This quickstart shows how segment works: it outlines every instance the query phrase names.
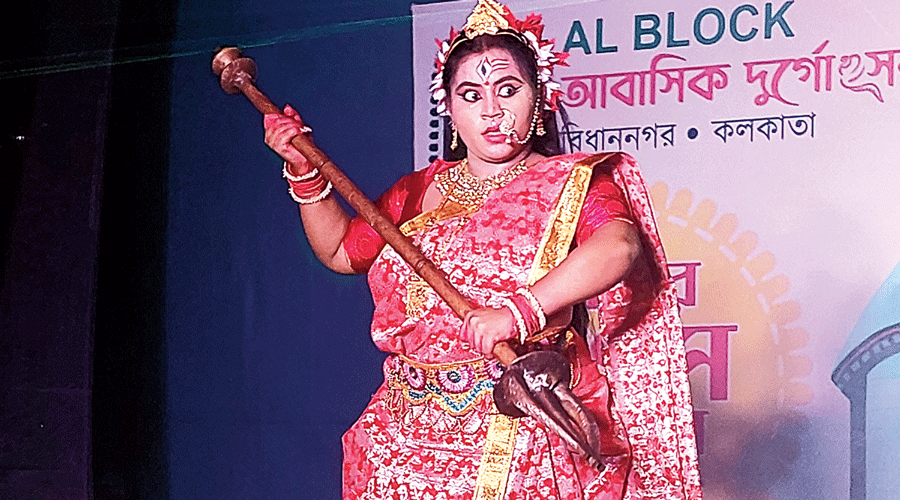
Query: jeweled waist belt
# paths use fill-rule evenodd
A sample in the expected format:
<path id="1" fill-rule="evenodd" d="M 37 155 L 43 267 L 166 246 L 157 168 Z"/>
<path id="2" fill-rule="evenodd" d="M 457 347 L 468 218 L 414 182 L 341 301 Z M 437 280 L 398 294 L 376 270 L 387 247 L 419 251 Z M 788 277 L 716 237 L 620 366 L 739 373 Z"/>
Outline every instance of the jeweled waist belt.
<path id="1" fill-rule="evenodd" d="M 444 364 L 430 364 L 420 363 L 399 354 L 387 359 L 386 370 L 389 388 L 400 392 L 408 403 L 414 405 L 424 404 L 430 401 L 436 403 L 447 412 L 456 415 L 461 415 L 470 412 L 478 402 L 491 395 L 494 385 L 503 373 L 499 361 L 482 359 Z"/>

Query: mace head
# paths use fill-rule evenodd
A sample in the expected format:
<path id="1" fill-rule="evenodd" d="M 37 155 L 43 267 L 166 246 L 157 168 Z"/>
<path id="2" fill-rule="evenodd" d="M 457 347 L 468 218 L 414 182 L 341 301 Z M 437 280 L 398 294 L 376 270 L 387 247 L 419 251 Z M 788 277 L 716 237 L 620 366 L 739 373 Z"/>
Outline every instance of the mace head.
<path id="1" fill-rule="evenodd" d="M 220 85 L 226 93 L 235 94 L 240 92 L 240 84 L 243 80 L 251 82 L 255 81 L 257 70 L 256 64 L 252 59 L 243 57 L 241 51 L 236 47 L 225 47 L 218 50 L 212 61 L 212 69 L 215 74 L 220 77 Z"/>

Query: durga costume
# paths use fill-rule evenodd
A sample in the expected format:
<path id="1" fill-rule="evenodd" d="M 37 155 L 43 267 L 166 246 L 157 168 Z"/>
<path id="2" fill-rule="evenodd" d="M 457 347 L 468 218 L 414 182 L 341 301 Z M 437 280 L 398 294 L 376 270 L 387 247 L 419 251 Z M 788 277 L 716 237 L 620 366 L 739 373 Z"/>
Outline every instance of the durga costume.
<path id="1" fill-rule="evenodd" d="M 644 183 L 633 158 L 621 153 L 590 156 L 578 153 L 550 158 L 509 176 L 473 208 L 444 200 L 439 208 L 422 214 L 422 197 L 432 181 L 451 189 L 465 183 L 465 165 L 437 160 L 428 168 L 404 177 L 378 200 L 377 206 L 409 235 L 471 302 L 482 307 L 498 307 L 518 288 L 534 283 L 566 257 L 570 250 L 610 220 L 626 220 L 638 227 L 643 243 L 642 259 L 622 282 L 587 304 L 590 318 L 586 339 L 567 329 L 558 340 L 542 339 L 534 345 L 556 345 L 572 364 L 572 390 L 602 425 L 605 461 L 603 471 L 590 466 L 585 459 L 531 417 L 513 419 L 497 412 L 491 392 L 503 369 L 461 341 L 462 322 L 450 309 L 370 227 L 358 218 L 353 220 L 343 244 L 356 271 L 367 271 L 375 307 L 371 335 L 378 348 L 390 354 L 384 364 L 384 381 L 357 422 L 344 436 L 343 495 L 345 499 L 641 499 L 700 499 L 700 490 L 685 356 L 673 282 L 669 276 Z"/>

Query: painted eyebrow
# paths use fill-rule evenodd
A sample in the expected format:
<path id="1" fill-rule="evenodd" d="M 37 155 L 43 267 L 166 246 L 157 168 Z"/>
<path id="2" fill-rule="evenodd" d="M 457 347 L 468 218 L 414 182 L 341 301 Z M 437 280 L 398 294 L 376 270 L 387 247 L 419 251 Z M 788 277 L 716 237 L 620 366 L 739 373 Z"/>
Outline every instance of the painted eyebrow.
<path id="1" fill-rule="evenodd" d="M 495 87 L 496 86 L 510 81 L 518 83 L 523 84 L 526 83 L 521 79 L 513 75 L 508 75 L 501 78 L 494 83 Z M 457 84 L 455 90 L 457 91 L 464 87 L 480 88 L 484 85 L 473 82 L 468 81 L 464 81 Z"/>
<path id="2" fill-rule="evenodd" d="M 472 82 L 468 81 L 464 81 L 457 84 L 455 89 L 453 90 L 458 90 L 463 87 L 469 87 L 480 88 L 481 86 L 482 85 Z"/>
<path id="3" fill-rule="evenodd" d="M 525 83 L 523 80 L 513 75 L 508 75 L 501 78 L 495 82 L 495 85 L 498 85 L 511 81 L 523 84 Z"/>

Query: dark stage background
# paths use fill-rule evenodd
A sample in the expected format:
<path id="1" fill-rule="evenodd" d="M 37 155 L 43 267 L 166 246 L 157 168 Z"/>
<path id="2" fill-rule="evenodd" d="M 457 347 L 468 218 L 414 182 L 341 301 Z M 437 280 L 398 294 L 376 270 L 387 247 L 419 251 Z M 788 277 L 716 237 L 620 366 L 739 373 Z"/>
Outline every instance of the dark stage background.
<path id="1" fill-rule="evenodd" d="M 260 64 L 260 86 L 277 103 L 293 103 L 314 129 L 316 142 L 373 198 L 412 168 L 411 20 L 408 0 L 212 2 L 166 0 L 154 3 L 103 1 L 61 5 L 42 2 L 16 6 L 5 24 L 34 27 L 26 37 L 9 28 L 3 35 L 12 55 L 0 62 L 0 89 L 10 98 L 2 129 L 4 254 L 0 349 L 2 376 L 0 460 L 0 498 L 151 499 L 340 498 L 340 435 L 352 424 L 380 382 L 382 356 L 368 338 L 371 303 L 364 277 L 335 276 L 317 263 L 304 239 L 294 203 L 288 197 L 279 159 L 262 143 L 261 117 L 243 97 L 224 95 L 209 67 L 216 45 L 240 45 Z"/>
<path id="2" fill-rule="evenodd" d="M 261 117 L 244 98 L 224 94 L 209 71 L 209 54 L 177 59 L 174 63 L 166 286 L 168 460 L 171 498 L 338 498 L 340 490 L 340 436 L 355 420 L 380 382 L 380 355 L 367 336 L 372 304 L 363 277 L 336 276 L 318 264 L 305 242 L 294 202 L 287 195 L 280 162 L 262 143 Z M 259 86 L 277 103 L 291 102 L 303 113 L 319 145 L 371 196 L 376 196 L 401 175 L 411 171 L 412 139 L 411 28 L 409 14 L 408 2 L 355 2 L 306 6 L 287 3 L 264 11 L 247 5 L 234 11 L 261 40 L 284 34 L 299 40 L 245 50 L 260 66 Z M 178 34 L 192 38 L 205 38 L 207 14 L 200 6 L 182 7 Z M 371 25 L 334 24 L 376 19 Z"/>
<path id="3" fill-rule="evenodd" d="M 0 499 L 337 499 L 340 494 L 340 440 L 381 380 L 381 355 L 367 337 L 371 305 L 364 278 L 333 275 L 313 259 L 275 156 L 262 144 L 262 119 L 243 97 L 224 95 L 209 67 L 216 45 L 239 45 L 260 64 L 260 85 L 277 103 L 293 102 L 314 129 L 316 142 L 372 197 L 413 168 L 410 0 L 236 1 L 36 0 L 5 6 L 0 33 L 0 225 Z M 662 55 L 680 72 L 673 55 L 712 78 L 711 68 L 730 67 L 731 81 L 707 90 L 687 86 L 687 101 L 665 90 L 651 108 L 607 88 L 615 112 L 608 115 L 587 102 L 570 104 L 578 145 L 593 153 L 608 131 L 638 151 L 652 189 L 663 240 L 683 286 L 684 319 L 693 336 L 687 347 L 703 441 L 701 455 L 707 496 L 810 498 L 896 498 L 898 375 L 896 343 L 898 278 L 897 156 L 882 153 L 900 142 L 896 125 L 896 65 L 900 12 L 895 1 L 831 2 L 827 10 L 802 2 L 685 2 L 607 2 L 547 9 L 557 41 L 573 36 L 570 89 L 600 77 L 626 82 Z M 667 43 L 644 47 L 648 33 L 634 23 L 666 18 Z M 726 132 L 778 120 L 782 136 L 758 135 Z M 654 142 L 627 141 L 628 131 L 653 122 Z M 657 126 L 688 132 L 657 149 Z M 721 35 L 703 42 L 701 20 L 718 21 Z M 606 46 L 599 35 L 600 16 L 607 16 Z M 768 92 L 779 87 L 796 103 Z"/>

